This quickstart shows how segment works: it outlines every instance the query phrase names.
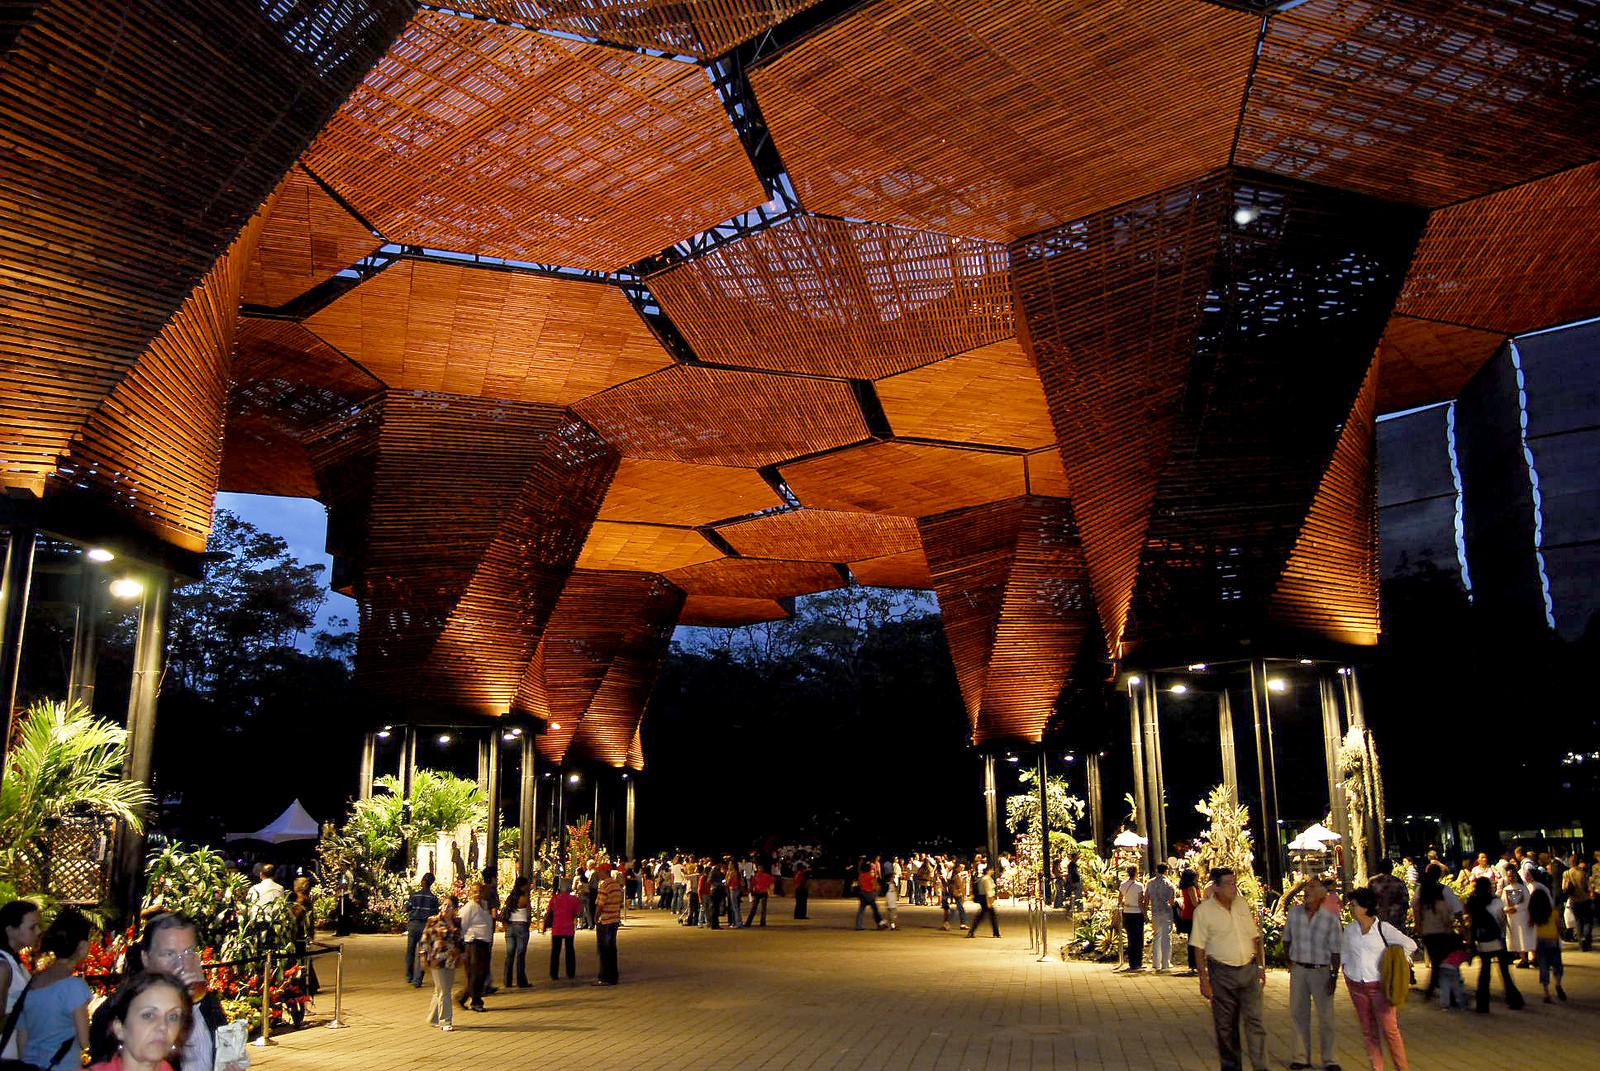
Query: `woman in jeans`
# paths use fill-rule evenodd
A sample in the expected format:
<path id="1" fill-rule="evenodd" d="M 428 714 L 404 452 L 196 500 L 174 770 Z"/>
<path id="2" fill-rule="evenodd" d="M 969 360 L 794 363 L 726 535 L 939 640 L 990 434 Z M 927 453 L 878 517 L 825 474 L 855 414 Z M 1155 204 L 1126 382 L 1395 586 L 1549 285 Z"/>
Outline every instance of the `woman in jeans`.
<path id="1" fill-rule="evenodd" d="M 1524 1001 L 1512 978 L 1509 967 L 1510 957 L 1504 941 L 1504 905 L 1495 894 L 1493 880 L 1488 877 L 1478 877 L 1474 883 L 1474 888 L 1465 905 L 1470 922 L 1470 941 L 1481 962 L 1476 998 L 1476 1012 L 1483 1014 L 1489 1013 L 1490 972 L 1497 962 L 1504 987 L 1507 1006 L 1513 1010 L 1523 1007 Z"/>
<path id="2" fill-rule="evenodd" d="M 532 914 L 532 909 L 529 884 L 526 880 L 518 877 L 506 899 L 503 910 L 506 938 L 506 954 L 504 970 L 504 987 L 512 987 L 514 971 L 517 988 L 529 988 L 526 972 L 526 955 L 529 942 Z"/>
<path id="3" fill-rule="evenodd" d="M 1174 925 L 1175 930 L 1185 938 L 1187 961 L 1187 970 L 1177 973 L 1181 976 L 1192 976 L 1197 973 L 1194 950 L 1189 944 L 1189 937 L 1192 933 L 1194 912 L 1202 899 L 1196 870 L 1186 868 L 1181 873 L 1177 890 L 1178 898 L 1178 910 Z"/>
<path id="4" fill-rule="evenodd" d="M 1384 1071 L 1384 1044 L 1388 1045 L 1389 1055 L 1398 1071 L 1405 1071 L 1409 1067 L 1395 1009 L 1384 994 L 1380 963 L 1388 946 L 1398 945 L 1404 948 L 1408 956 L 1416 950 L 1416 943 L 1403 932 L 1377 919 L 1377 895 L 1369 888 L 1359 888 L 1351 894 L 1353 921 L 1346 926 L 1342 939 L 1340 963 L 1361 1028 L 1372 1071 Z"/>
<path id="5" fill-rule="evenodd" d="M 439 913 L 427 921 L 418 949 L 421 965 L 431 976 L 434 986 L 428 1021 L 429 1026 L 438 1025 L 445 1033 L 453 1030 L 452 988 L 456 969 L 464 960 L 465 948 L 458 916 L 459 900 L 453 895 L 447 895 L 441 900 Z"/>

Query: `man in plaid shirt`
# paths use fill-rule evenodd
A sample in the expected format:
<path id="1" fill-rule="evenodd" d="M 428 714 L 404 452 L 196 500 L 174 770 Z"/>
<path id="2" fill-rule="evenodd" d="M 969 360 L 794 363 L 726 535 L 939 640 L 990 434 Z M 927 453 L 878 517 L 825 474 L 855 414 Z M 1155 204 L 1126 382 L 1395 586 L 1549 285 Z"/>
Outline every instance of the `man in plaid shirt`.
<path id="1" fill-rule="evenodd" d="M 1341 929 L 1338 914 L 1326 908 L 1327 889 L 1321 877 L 1311 876 L 1304 885 L 1304 905 L 1289 908 L 1286 918 L 1285 942 L 1290 960 L 1290 1016 L 1298 1037 L 1298 1058 L 1289 1065 L 1295 1069 L 1311 1069 L 1311 1015 L 1313 1001 L 1316 1005 L 1322 1066 L 1330 1071 L 1338 1071 L 1339 1065 L 1333 1062 L 1334 1036 L 1333 999 L 1340 967 Z"/>
<path id="2" fill-rule="evenodd" d="M 595 912 L 599 976 L 594 984 L 600 986 L 613 986 L 619 982 L 617 939 L 623 907 L 624 894 L 622 883 L 617 880 L 609 863 L 601 863 L 596 869 Z"/>

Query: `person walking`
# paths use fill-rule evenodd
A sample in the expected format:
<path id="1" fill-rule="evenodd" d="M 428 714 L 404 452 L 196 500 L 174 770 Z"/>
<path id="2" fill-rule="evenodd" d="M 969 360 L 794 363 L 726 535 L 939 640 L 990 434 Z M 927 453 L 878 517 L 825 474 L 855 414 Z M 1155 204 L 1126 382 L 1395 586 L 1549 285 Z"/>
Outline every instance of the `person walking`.
<path id="1" fill-rule="evenodd" d="M 729 925 L 733 928 L 739 928 L 743 926 L 741 914 L 743 892 L 746 879 L 740 865 L 729 859 L 726 864 L 725 877 L 725 887 Z"/>
<path id="2" fill-rule="evenodd" d="M 571 892 L 569 879 L 561 879 L 558 890 L 550 899 L 544 920 L 544 927 L 551 936 L 551 944 L 549 960 L 549 976 L 552 981 L 558 981 L 561 958 L 564 948 L 566 976 L 570 980 L 575 977 L 575 938 L 576 920 L 582 909 L 582 901 Z"/>
<path id="3" fill-rule="evenodd" d="M 1392 945 L 1404 948 L 1408 957 L 1416 951 L 1417 944 L 1400 929 L 1379 917 L 1380 904 L 1377 892 L 1369 887 L 1351 892 L 1352 921 L 1345 927 L 1340 948 L 1342 970 L 1359 1022 L 1372 1071 L 1385 1071 L 1384 1044 L 1397 1071 L 1407 1071 L 1409 1065 L 1396 1011 L 1385 994 L 1381 965 L 1386 949 Z"/>
<path id="4" fill-rule="evenodd" d="M 964 863 L 956 861 L 942 867 L 941 874 L 942 891 L 941 906 L 943 913 L 942 929 L 949 930 L 952 908 L 957 916 L 958 927 L 962 930 L 967 930 L 967 918 L 965 904 L 971 889 L 971 878 Z"/>
<path id="5" fill-rule="evenodd" d="M 1191 943 L 1195 950 L 1201 997 L 1211 1003 L 1214 1032 L 1222 1071 L 1239 1071 L 1242 1067 L 1241 1038 L 1248 1049 L 1250 1062 L 1255 1071 L 1268 1071 L 1266 1035 L 1262 1019 L 1262 995 L 1266 977 L 1264 946 L 1254 910 L 1238 893 L 1234 871 L 1221 867 L 1211 870 L 1213 893 L 1196 907 Z"/>
<path id="6" fill-rule="evenodd" d="M 1537 881 L 1530 885 L 1528 904 L 1529 919 L 1535 928 L 1535 959 L 1545 1003 L 1552 1003 L 1551 980 L 1553 974 L 1556 995 L 1563 1003 L 1568 999 L 1562 984 L 1564 973 L 1559 917 L 1549 890 Z"/>
<path id="7" fill-rule="evenodd" d="M 1176 891 L 1167 876 L 1169 867 L 1165 864 L 1157 864 L 1156 875 L 1145 889 L 1152 935 L 1151 948 L 1152 966 L 1155 973 L 1162 974 L 1170 973 L 1171 967 L 1172 939 Z"/>
<path id="8" fill-rule="evenodd" d="M 1304 884 L 1302 905 L 1288 908 L 1284 938 L 1290 965 L 1289 1015 L 1298 1038 L 1299 1048 L 1290 1068 L 1298 1071 L 1315 1067 L 1311 1060 L 1311 1017 L 1314 1003 L 1318 1027 L 1319 1054 L 1323 1068 L 1337 1071 L 1339 1065 L 1334 1062 L 1334 1042 L 1335 1026 L 1332 1006 L 1341 964 L 1341 934 L 1338 917 L 1322 909 L 1328 889 L 1320 877 L 1313 876 Z"/>
<path id="9" fill-rule="evenodd" d="M 1190 939 L 1192 932 L 1194 911 L 1198 906 L 1201 898 L 1196 870 L 1186 868 L 1181 873 L 1178 886 L 1179 909 L 1175 924 L 1176 930 L 1185 937 L 1187 970 L 1178 973 L 1182 976 L 1194 976 L 1196 973 L 1194 948 Z"/>
<path id="10" fill-rule="evenodd" d="M 457 999 L 458 1005 L 476 1012 L 486 1011 L 483 1001 L 489 973 L 490 945 L 494 929 L 494 918 L 487 905 L 484 884 L 474 881 L 467 889 L 467 899 L 460 912 L 460 922 L 466 950 L 466 979 Z"/>
<path id="11" fill-rule="evenodd" d="M 609 864 L 603 862 L 596 868 L 596 944 L 599 963 L 598 978 L 594 984 L 598 986 L 615 986 L 619 983 L 618 949 L 617 943 L 625 896 L 623 886 L 616 878 Z"/>
<path id="12" fill-rule="evenodd" d="M 898 908 L 901 893 L 902 869 L 898 859 L 891 863 L 887 862 L 882 866 L 886 876 L 883 884 L 885 913 L 889 931 L 897 930 Z"/>
<path id="13" fill-rule="evenodd" d="M 888 924 L 883 920 L 877 902 L 877 894 L 879 874 L 877 867 L 864 859 L 858 866 L 858 912 L 856 917 L 855 930 L 862 930 L 865 912 L 870 908 L 874 919 L 875 928 L 882 929 Z"/>
<path id="14" fill-rule="evenodd" d="M 993 875 L 988 868 L 979 871 L 973 890 L 974 899 L 979 909 L 967 933 L 968 938 L 974 938 L 979 927 L 986 914 L 991 924 L 993 936 L 997 939 L 1001 936 L 994 904 L 997 887 Z"/>
<path id="15" fill-rule="evenodd" d="M 805 920 L 809 917 L 807 913 L 809 893 L 809 866 L 805 860 L 801 859 L 795 864 L 793 876 L 794 910 L 794 919 L 799 920 Z"/>
<path id="16" fill-rule="evenodd" d="M 506 936 L 506 955 L 503 975 L 505 987 L 509 989 L 513 984 L 513 975 L 517 988 L 529 988 L 526 972 L 526 954 L 528 949 L 532 919 L 531 892 L 527 880 L 518 877 L 506 899 L 502 914 Z"/>
<path id="17" fill-rule="evenodd" d="M 1464 911 L 1461 901 L 1442 881 L 1442 867 L 1434 862 L 1424 869 L 1413 911 L 1422 946 L 1426 951 L 1432 968 L 1423 999 L 1431 999 L 1437 990 L 1441 977 L 1440 971 L 1444 959 L 1461 946 L 1462 942 L 1455 928 L 1456 921 Z"/>
<path id="18" fill-rule="evenodd" d="M 1495 893 L 1492 877 L 1481 877 L 1474 880 L 1474 888 L 1465 905 L 1469 921 L 1469 937 L 1474 953 L 1480 958 L 1480 970 L 1475 1003 L 1476 1011 L 1481 1014 L 1489 1014 L 1490 973 L 1498 963 L 1508 1009 L 1517 1010 L 1524 1006 L 1524 1001 L 1511 976 L 1504 937 L 1504 905 Z"/>
<path id="19" fill-rule="evenodd" d="M 1591 894 L 1589 873 L 1582 856 L 1574 852 L 1569 858 L 1569 864 L 1562 877 L 1562 883 L 1566 894 L 1567 908 L 1571 911 L 1574 936 L 1583 952 L 1591 952 L 1594 923 L 1594 899 Z"/>
<path id="20" fill-rule="evenodd" d="M 423 874 L 419 888 L 411 893 L 407 901 L 406 979 L 418 989 L 423 986 L 424 974 L 417 956 L 417 949 L 428 921 L 439 913 L 440 901 L 433 891 L 435 874 L 428 872 Z"/>
<path id="21" fill-rule="evenodd" d="M 752 897 L 748 915 L 745 921 L 745 927 L 753 926 L 759 909 L 760 919 L 759 927 L 765 928 L 767 924 L 767 911 L 769 898 L 775 879 L 769 870 L 761 868 L 751 877 L 751 889 Z"/>
<path id="22" fill-rule="evenodd" d="M 1127 871 L 1128 878 L 1119 886 L 1119 901 L 1126 941 L 1127 963 L 1126 968 L 1129 973 L 1141 972 L 1143 966 L 1143 952 L 1146 911 L 1146 895 L 1144 886 L 1137 880 L 1138 866 L 1128 866 Z"/>
<path id="23" fill-rule="evenodd" d="M 1534 935 L 1527 908 L 1528 889 L 1519 870 L 1514 867 L 1506 867 L 1501 899 L 1503 905 L 1506 942 L 1509 952 L 1519 957 L 1516 966 L 1521 969 L 1532 969 L 1531 959 L 1534 948 Z"/>
<path id="24" fill-rule="evenodd" d="M 453 1031 L 452 992 L 455 972 L 465 958 L 465 948 L 457 912 L 458 904 L 455 896 L 447 896 L 436 913 L 426 921 L 418 942 L 418 970 L 428 972 L 433 980 L 434 989 L 427 1022 L 429 1026 L 439 1026 L 443 1032 Z"/>

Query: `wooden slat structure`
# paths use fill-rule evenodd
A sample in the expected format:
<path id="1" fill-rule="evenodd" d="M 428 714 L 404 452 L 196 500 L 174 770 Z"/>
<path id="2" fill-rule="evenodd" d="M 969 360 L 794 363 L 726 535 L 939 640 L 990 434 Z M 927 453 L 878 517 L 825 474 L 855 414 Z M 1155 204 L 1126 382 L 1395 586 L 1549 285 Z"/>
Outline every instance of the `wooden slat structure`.
<path id="1" fill-rule="evenodd" d="M 614 767 L 642 767 L 642 758 L 632 752 L 651 692 L 668 648 L 685 594 L 658 575 L 639 572 L 611 572 L 580 569 L 572 573 L 539 639 L 538 649 L 518 687 L 518 705 L 553 724 L 535 739 L 541 758 L 554 764 L 596 763 Z"/>
<path id="2" fill-rule="evenodd" d="M 1034 449 L 1055 444 L 1055 432 L 1038 373 L 1015 337 L 877 382 L 876 392 L 896 436 Z"/>
<path id="3" fill-rule="evenodd" d="M 596 521 L 590 528 L 578 561 L 580 567 L 589 570 L 626 570 L 646 572 L 664 572 L 722 557 L 722 552 L 695 529 L 646 524 Z"/>
<path id="4" fill-rule="evenodd" d="M 844 563 L 854 558 L 877 558 L 907 553 L 920 553 L 920 542 L 915 521 L 904 517 L 812 509 L 800 509 L 776 513 L 720 527 L 716 532 L 741 555 L 749 557 Z"/>
<path id="5" fill-rule="evenodd" d="M 601 521 L 639 522 L 679 526 L 705 525 L 783 506 L 784 501 L 773 488 L 755 469 L 704 465 L 626 457 L 621 462 L 598 514 Z"/>
<path id="6" fill-rule="evenodd" d="M 1394 412 L 1455 398 L 1484 364 L 1499 350 L 1507 337 L 1502 333 L 1396 314 L 1390 318 L 1378 350 L 1379 380 L 1377 405 L 1379 412 Z"/>
<path id="7" fill-rule="evenodd" d="M 766 196 L 704 71 L 694 65 L 425 9 L 353 93 L 312 146 L 305 162 L 392 241 L 605 271 L 629 264 L 765 202 Z"/>
<path id="8" fill-rule="evenodd" d="M 928 519 L 920 524 L 944 627 L 971 724 L 974 745 L 1040 740 L 1058 699 L 1083 654 L 1100 646 L 1094 602 L 1070 501 L 1023 496 Z"/>
<path id="9" fill-rule="evenodd" d="M 884 513 L 917 518 L 1025 493 L 1024 459 L 1019 454 L 884 441 L 781 467 L 782 476 L 804 505 L 817 509 Z"/>
<path id="10" fill-rule="evenodd" d="M 666 577 L 690 596 L 717 596 L 727 598 L 779 600 L 845 586 L 844 577 L 834 566 L 826 563 L 773 560 L 739 557 L 724 557 L 712 561 L 675 570 Z"/>
<path id="11" fill-rule="evenodd" d="M 0 290 L 6 295 L 0 333 L 0 469 L 5 486 L 39 495 L 74 434 L 117 387 L 273 189 L 335 107 L 400 30 L 414 0 L 318 0 L 287 6 L 196 0 L 181 4 L 95 0 L 51 0 L 12 7 L 0 69 L 0 102 L 6 151 L 0 154 Z"/>
<path id="12" fill-rule="evenodd" d="M 930 568 L 925 554 L 920 546 L 914 550 L 849 563 L 850 571 L 857 582 L 866 586 L 914 589 L 932 589 L 933 583 Z"/>
<path id="13" fill-rule="evenodd" d="M 860 378 L 879 378 L 1006 338 L 1014 333 L 1007 257 L 1004 245 L 891 226 L 801 215 L 704 254 L 650 280 L 651 290 L 702 359 L 739 366 Z"/>
<path id="14" fill-rule="evenodd" d="M 243 302 L 274 308 L 284 305 L 371 254 L 382 242 L 322 188 L 303 167 L 292 167 L 275 195 L 244 283 Z"/>
<path id="15" fill-rule="evenodd" d="M 671 359 L 622 294 L 611 286 L 480 268 L 407 260 L 381 271 L 306 320 L 311 331 L 394 388 L 441 392 L 523 402 L 567 404 L 669 366 Z"/>
<path id="16" fill-rule="evenodd" d="M 1254 54 L 1260 17 L 1188 0 L 1023 0 L 1002 4 L 974 4 L 945 0 L 881 0 L 861 7 L 755 70 L 751 77 L 768 124 L 803 201 L 813 211 L 1001 241 L 1019 238 L 1194 177 L 1228 162 L 1239 107 Z"/>
<path id="17" fill-rule="evenodd" d="M 707 59 L 712 58 L 816 4 L 820 0 L 464 0 L 453 7 L 508 21 L 520 22 L 607 41 Z"/>
<path id="18" fill-rule="evenodd" d="M 792 607 L 785 600 L 736 597 L 698 594 L 687 596 L 679 620 L 682 625 L 713 627 L 736 627 L 786 619 L 792 615 Z"/>
<path id="19" fill-rule="evenodd" d="M 1600 100 L 1592 90 L 1596 9 L 1591 0 L 1307 0 L 1271 15 L 1240 126 L 1235 165 L 1435 208 L 1595 159 Z"/>

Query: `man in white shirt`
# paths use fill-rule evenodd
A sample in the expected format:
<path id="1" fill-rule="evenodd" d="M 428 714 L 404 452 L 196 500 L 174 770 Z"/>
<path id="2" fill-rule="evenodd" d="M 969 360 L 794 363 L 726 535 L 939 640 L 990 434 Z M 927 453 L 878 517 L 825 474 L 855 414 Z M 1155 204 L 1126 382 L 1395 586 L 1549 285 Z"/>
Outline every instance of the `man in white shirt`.
<path id="1" fill-rule="evenodd" d="M 247 895 L 248 902 L 260 905 L 273 903 L 287 895 L 287 889 L 273 879 L 277 868 L 271 864 L 264 864 L 261 869 L 261 881 L 251 887 Z"/>
<path id="2" fill-rule="evenodd" d="M 467 974 L 464 987 L 457 997 L 458 1006 L 480 1012 L 484 1011 L 483 997 L 487 987 L 490 963 L 490 951 L 494 930 L 494 918 L 487 904 L 487 893 L 482 882 L 475 882 L 468 887 L 466 901 L 461 909 L 459 919 L 467 957 Z"/>
<path id="3" fill-rule="evenodd" d="M 1127 969 L 1129 973 L 1142 971 L 1145 921 L 1148 901 L 1144 887 L 1137 879 L 1139 868 L 1130 865 L 1127 869 L 1128 878 L 1119 886 L 1120 909 L 1122 914 L 1127 946 Z"/>
<path id="4" fill-rule="evenodd" d="M 1220 867 L 1211 870 L 1212 894 L 1201 902 L 1194 913 L 1190 944 L 1195 949 L 1201 996 L 1211 1003 L 1215 1035 L 1222 1071 L 1240 1071 L 1242 1065 L 1241 1040 L 1247 1046 L 1254 1071 L 1267 1071 L 1266 1035 L 1262 1017 L 1262 994 L 1266 976 L 1264 948 L 1254 908 L 1239 895 L 1233 870 Z"/>

